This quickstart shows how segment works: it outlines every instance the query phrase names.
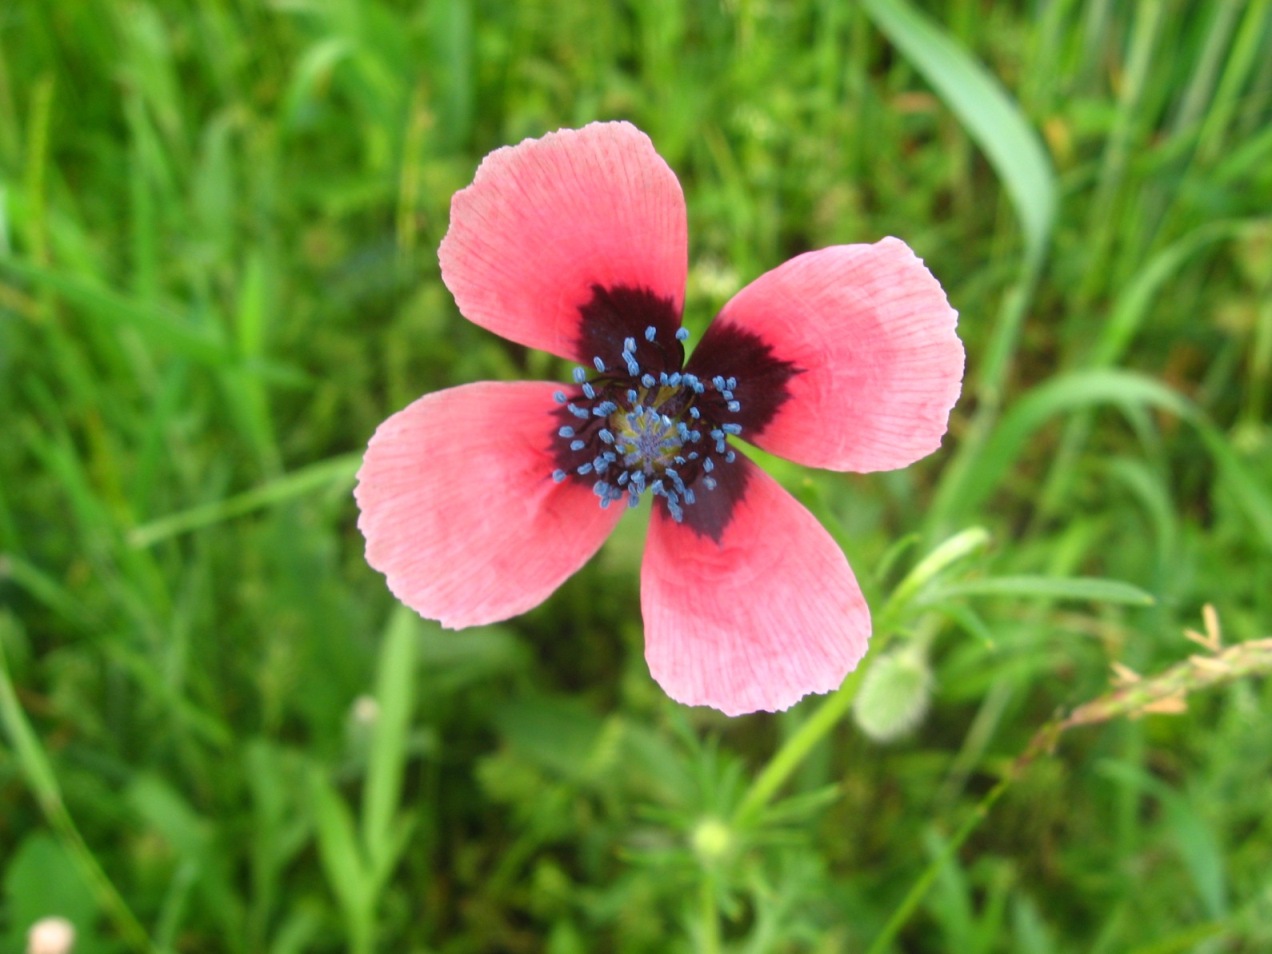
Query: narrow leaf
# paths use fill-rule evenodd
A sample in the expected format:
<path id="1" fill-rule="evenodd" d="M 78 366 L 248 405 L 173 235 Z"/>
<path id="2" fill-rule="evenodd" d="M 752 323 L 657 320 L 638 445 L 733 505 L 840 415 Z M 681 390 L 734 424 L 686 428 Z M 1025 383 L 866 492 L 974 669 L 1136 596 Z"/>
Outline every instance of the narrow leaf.
<path id="1" fill-rule="evenodd" d="M 962 581 L 946 585 L 933 592 L 925 601 L 933 603 L 954 597 L 973 596 L 1007 596 L 1078 600 L 1146 606 L 1155 603 L 1154 597 L 1144 590 L 1125 582 L 1094 577 L 1051 577 L 1027 575 L 1018 575 Z"/>
<path id="2" fill-rule="evenodd" d="M 394 839 L 395 814 L 401 797 L 402 780 L 406 759 L 407 739 L 413 704 L 420 620 L 415 613 L 403 606 L 398 606 L 392 615 L 383 639 L 377 678 L 376 695 L 378 710 L 372 741 L 362 809 L 362 827 L 363 843 L 372 868 L 380 867 L 389 855 Z"/>
<path id="3" fill-rule="evenodd" d="M 1049 156 L 1014 100 L 995 77 L 942 29 L 903 0 L 862 0 L 862 6 L 875 24 L 927 80 L 985 154 L 1008 191 L 1025 236 L 1029 259 L 1041 260 L 1053 225 L 1057 195 L 1056 176 Z"/>

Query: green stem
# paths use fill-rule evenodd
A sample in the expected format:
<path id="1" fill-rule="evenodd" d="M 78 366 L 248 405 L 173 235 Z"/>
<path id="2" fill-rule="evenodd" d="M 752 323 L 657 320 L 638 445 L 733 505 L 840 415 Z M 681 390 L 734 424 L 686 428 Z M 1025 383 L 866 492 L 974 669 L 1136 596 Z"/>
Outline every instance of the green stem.
<path id="1" fill-rule="evenodd" d="M 754 822 L 759 814 L 819 741 L 833 729 L 849 710 L 859 685 L 863 668 L 859 668 L 851 674 L 840 688 L 826 699 L 810 718 L 802 724 L 761 771 L 743 798 L 734 815 L 734 825 L 745 826 Z"/>
<path id="2" fill-rule="evenodd" d="M 721 954 L 722 949 L 721 945 L 720 926 L 714 873 L 707 871 L 703 876 L 700 887 L 701 951 L 705 954 Z"/>
<path id="3" fill-rule="evenodd" d="M 868 949 L 866 954 L 883 954 L 890 946 L 924 897 L 942 868 L 953 856 L 971 834 L 987 816 L 994 805 L 1014 780 L 1017 774 L 1014 770 L 1004 777 L 977 805 L 971 815 L 913 884 L 884 927 Z"/>
<path id="4" fill-rule="evenodd" d="M 940 872 L 982 822 L 1007 789 L 1024 773 L 1036 758 L 1052 752 L 1068 723 L 1057 718 L 1045 724 L 1032 738 L 1022 754 L 1013 762 L 1000 780 L 977 804 L 971 814 L 912 885 L 879 934 L 865 954 L 884 954 L 913 914 Z"/>

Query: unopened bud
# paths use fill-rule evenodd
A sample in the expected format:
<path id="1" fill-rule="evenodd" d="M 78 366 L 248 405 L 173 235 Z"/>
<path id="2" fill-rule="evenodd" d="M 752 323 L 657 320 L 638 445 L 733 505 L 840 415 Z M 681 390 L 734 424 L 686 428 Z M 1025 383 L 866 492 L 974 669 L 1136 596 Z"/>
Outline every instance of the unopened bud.
<path id="1" fill-rule="evenodd" d="M 879 743 L 891 742 L 916 728 L 925 716 L 930 702 L 932 679 L 931 671 L 923 654 L 907 648 L 880 656 L 866 673 L 854 702 L 853 712 L 856 723 L 867 736 Z"/>

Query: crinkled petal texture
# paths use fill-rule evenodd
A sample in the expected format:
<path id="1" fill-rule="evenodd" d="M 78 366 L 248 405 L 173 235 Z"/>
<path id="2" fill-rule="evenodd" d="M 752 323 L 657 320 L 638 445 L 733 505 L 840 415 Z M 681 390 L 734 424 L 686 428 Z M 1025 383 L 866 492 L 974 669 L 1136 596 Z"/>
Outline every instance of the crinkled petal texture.
<path id="1" fill-rule="evenodd" d="M 385 421 L 371 438 L 354 493 L 361 511 L 358 525 L 366 539 L 366 560 L 384 575 L 394 596 L 421 614 L 453 629 L 504 620 L 538 605 L 595 553 L 621 516 L 621 506 L 602 510 L 590 488 L 577 480 L 553 483 L 554 384 L 538 382 L 470 384 L 426 395 Z"/>
<path id="2" fill-rule="evenodd" d="M 736 375 L 745 389 L 747 368 L 731 369 L 727 344 L 744 333 L 757 337 L 770 349 L 773 358 L 793 365 L 796 372 L 783 382 L 787 392 L 772 416 L 747 426 L 748 396 L 741 392 L 743 438 L 773 453 L 809 466 L 845 471 L 866 472 L 904 467 L 936 450 L 948 426 L 948 414 L 960 394 L 965 352 L 955 330 L 957 317 L 939 283 L 908 246 L 894 237 L 872 244 L 836 246 L 800 255 L 756 279 L 727 303 L 703 339 L 692 361 L 705 372 Z M 776 403 L 768 396 L 759 404 L 767 408 Z"/>
<path id="3" fill-rule="evenodd" d="M 742 457 L 719 474 L 735 486 L 722 485 L 711 493 L 725 493 L 735 499 L 728 520 L 716 539 L 668 517 L 664 508 L 655 505 L 642 570 L 641 600 L 645 626 L 646 656 L 652 675 L 672 698 L 689 705 L 709 705 L 729 715 L 786 709 L 806 694 L 835 690 L 864 655 L 870 632 L 870 614 L 853 574 L 839 547 L 808 511 L 767 474 Z"/>
<path id="4" fill-rule="evenodd" d="M 594 123 L 578 130 L 563 130 L 494 151 L 481 163 L 472 185 L 453 196 L 450 226 L 439 251 L 443 279 L 464 317 L 512 341 L 581 362 L 592 362 L 581 310 L 602 290 L 626 289 L 666 301 L 678 325 L 687 274 L 687 224 L 684 198 L 678 181 L 645 134 L 626 122 Z"/>

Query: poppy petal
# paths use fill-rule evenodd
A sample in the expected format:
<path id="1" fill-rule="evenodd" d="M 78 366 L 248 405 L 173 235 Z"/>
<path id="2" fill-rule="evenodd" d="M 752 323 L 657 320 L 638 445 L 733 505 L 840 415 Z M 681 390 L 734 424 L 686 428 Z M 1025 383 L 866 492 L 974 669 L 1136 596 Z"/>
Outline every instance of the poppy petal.
<path id="1" fill-rule="evenodd" d="M 803 254 L 759 277 L 728 302 L 708 330 L 689 364 L 699 377 L 736 376 L 742 438 L 798 463 L 835 470 L 866 472 L 901 468 L 937 450 L 948 425 L 949 412 L 960 394 L 965 352 L 955 330 L 957 315 L 938 282 L 908 246 L 897 238 L 886 238 L 874 245 L 842 245 Z"/>
<path id="2" fill-rule="evenodd" d="M 593 555 L 616 524 L 623 508 L 601 509 L 589 485 L 575 478 L 553 482 L 554 384 L 541 382 L 490 383 L 480 382 L 428 394 L 386 420 L 371 439 L 355 487 L 368 563 L 385 575 L 393 595 L 419 613 L 452 629 L 504 620 L 538 605 Z"/>
<path id="3" fill-rule="evenodd" d="M 772 478 L 741 456 L 731 466 L 718 469 L 722 483 L 712 494 L 727 490 L 733 504 L 715 536 L 696 527 L 687 517 L 702 501 L 686 509 L 686 523 L 675 523 L 662 507 L 654 507 L 642 570 L 641 602 L 645 628 L 646 656 L 652 676 L 672 698 L 689 705 L 709 705 L 730 715 L 786 709 L 806 694 L 835 690 L 865 653 L 870 631 L 869 611 L 844 554 L 812 515 Z"/>
<path id="4" fill-rule="evenodd" d="M 660 340 L 680 354 L 674 335 L 679 326 L 687 272 L 687 224 L 684 197 L 677 179 L 645 134 L 626 122 L 595 123 L 578 130 L 562 130 L 490 153 L 481 164 L 471 185 L 453 196 L 450 227 L 439 249 L 442 276 L 464 317 L 512 341 L 587 364 L 596 356 L 617 361 L 625 337 L 636 337 L 645 347 L 644 329 L 654 326 Z M 648 362 L 657 367 L 672 363 L 671 359 Z"/>

